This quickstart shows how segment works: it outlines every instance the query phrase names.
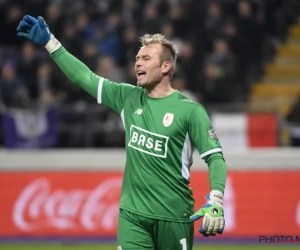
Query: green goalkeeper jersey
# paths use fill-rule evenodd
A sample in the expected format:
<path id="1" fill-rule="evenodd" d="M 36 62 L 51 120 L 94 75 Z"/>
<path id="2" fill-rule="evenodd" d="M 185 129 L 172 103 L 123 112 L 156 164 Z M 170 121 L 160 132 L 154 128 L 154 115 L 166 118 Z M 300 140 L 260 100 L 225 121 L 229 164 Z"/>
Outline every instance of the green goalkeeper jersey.
<path id="1" fill-rule="evenodd" d="M 194 202 L 192 191 L 189 186 L 190 176 L 190 168 L 192 164 L 192 156 L 194 147 L 198 150 L 202 158 L 212 153 L 223 151 L 216 137 L 208 116 L 205 110 L 202 106 L 186 97 L 178 91 L 174 91 L 171 95 L 163 98 L 150 98 L 143 88 L 125 84 L 119 84 L 100 77 L 97 96 L 98 102 L 114 110 L 120 114 L 125 128 L 126 144 L 126 164 L 122 187 L 120 208 L 151 218 L 181 222 L 190 222 L 189 217 L 193 214 Z"/>
<path id="2" fill-rule="evenodd" d="M 190 168 L 192 164 L 192 155 L 194 147 L 198 150 L 202 158 L 211 154 L 222 151 L 205 110 L 201 105 L 192 101 L 177 91 L 164 98 L 152 98 L 147 95 L 144 89 L 127 84 L 118 84 L 100 77 L 95 74 L 85 65 L 61 47 L 50 55 L 53 59 L 70 80 L 98 99 L 99 103 L 106 105 L 120 114 L 124 124 L 126 135 L 126 147 L 127 157 L 122 190 L 120 207 L 137 214 L 152 218 L 181 222 L 191 222 L 189 218 L 193 213 L 194 202 L 192 191 L 189 187 L 190 173 Z M 226 167 L 223 160 L 215 160 L 215 164 L 211 163 L 210 170 L 210 180 L 215 189 L 224 190 L 226 175 Z"/>

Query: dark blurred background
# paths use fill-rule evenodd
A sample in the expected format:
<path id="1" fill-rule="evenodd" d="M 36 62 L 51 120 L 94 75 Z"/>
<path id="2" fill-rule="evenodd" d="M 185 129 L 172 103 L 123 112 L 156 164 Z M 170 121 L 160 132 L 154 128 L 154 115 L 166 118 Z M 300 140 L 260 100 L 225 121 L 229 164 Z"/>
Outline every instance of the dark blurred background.
<path id="1" fill-rule="evenodd" d="M 209 112 L 268 113 L 274 114 L 278 123 L 278 135 L 275 146 L 300 146 L 300 31 L 299 20 L 300 0 L 147 0 L 143 1 L 131 0 L 0 0 L 0 65 L 1 69 L 0 82 L 0 145 L 8 148 L 81 147 L 124 147 L 124 130 L 119 116 L 105 107 L 96 105 L 96 101 L 70 81 L 63 75 L 45 50 L 16 37 L 15 29 L 25 14 L 44 17 L 52 32 L 68 51 L 80 59 L 97 74 L 114 81 L 135 84 L 134 60 L 139 47 L 138 37 L 146 33 L 161 33 L 178 45 L 179 51 L 177 70 L 172 82 L 174 87 L 205 106 Z"/>

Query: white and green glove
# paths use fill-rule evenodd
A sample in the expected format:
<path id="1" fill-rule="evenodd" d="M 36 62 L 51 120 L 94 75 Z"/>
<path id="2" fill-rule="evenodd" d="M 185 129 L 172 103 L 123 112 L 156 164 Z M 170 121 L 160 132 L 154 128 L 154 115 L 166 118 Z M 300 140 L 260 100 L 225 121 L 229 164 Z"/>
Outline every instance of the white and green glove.
<path id="1" fill-rule="evenodd" d="M 217 232 L 218 234 L 222 234 L 225 226 L 225 222 L 223 208 L 223 195 L 220 191 L 214 190 L 212 190 L 206 197 L 207 203 L 204 205 L 193 215 L 189 218 L 193 221 L 195 221 L 203 217 L 204 217 L 200 228 L 199 231 L 204 236 L 215 236 Z"/>

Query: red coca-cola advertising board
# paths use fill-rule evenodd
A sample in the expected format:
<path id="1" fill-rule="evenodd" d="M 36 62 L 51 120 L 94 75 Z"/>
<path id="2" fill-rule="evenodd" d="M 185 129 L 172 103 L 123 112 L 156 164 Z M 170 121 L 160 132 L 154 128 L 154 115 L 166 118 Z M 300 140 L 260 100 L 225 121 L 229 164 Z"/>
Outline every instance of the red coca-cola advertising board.
<path id="1" fill-rule="evenodd" d="M 42 171 L 40 172 L 2 172 L 0 176 L 0 237 L 37 236 L 55 236 L 59 237 L 74 236 L 81 237 L 94 236 L 99 237 L 116 237 L 119 199 L 122 179 L 122 172 L 104 172 L 100 171 L 72 172 L 48 172 Z M 226 227 L 223 237 L 239 236 L 244 237 L 254 237 L 260 235 L 288 234 L 299 235 L 300 231 L 300 171 L 229 171 L 224 204 Z M 196 209 L 204 203 L 204 197 L 209 188 L 207 172 L 192 172 L 191 184 L 196 200 Z M 200 221 L 194 225 L 198 229 Z"/>

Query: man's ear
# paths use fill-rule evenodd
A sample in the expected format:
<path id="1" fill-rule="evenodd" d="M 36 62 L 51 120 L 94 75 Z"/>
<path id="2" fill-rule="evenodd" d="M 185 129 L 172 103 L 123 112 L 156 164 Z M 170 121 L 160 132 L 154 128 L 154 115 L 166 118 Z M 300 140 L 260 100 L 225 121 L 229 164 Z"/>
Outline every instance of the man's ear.
<path id="1" fill-rule="evenodd" d="M 163 61 L 162 68 L 162 72 L 163 74 L 168 73 L 171 69 L 172 64 L 171 63 L 170 61 L 165 61 L 164 63 Z"/>

